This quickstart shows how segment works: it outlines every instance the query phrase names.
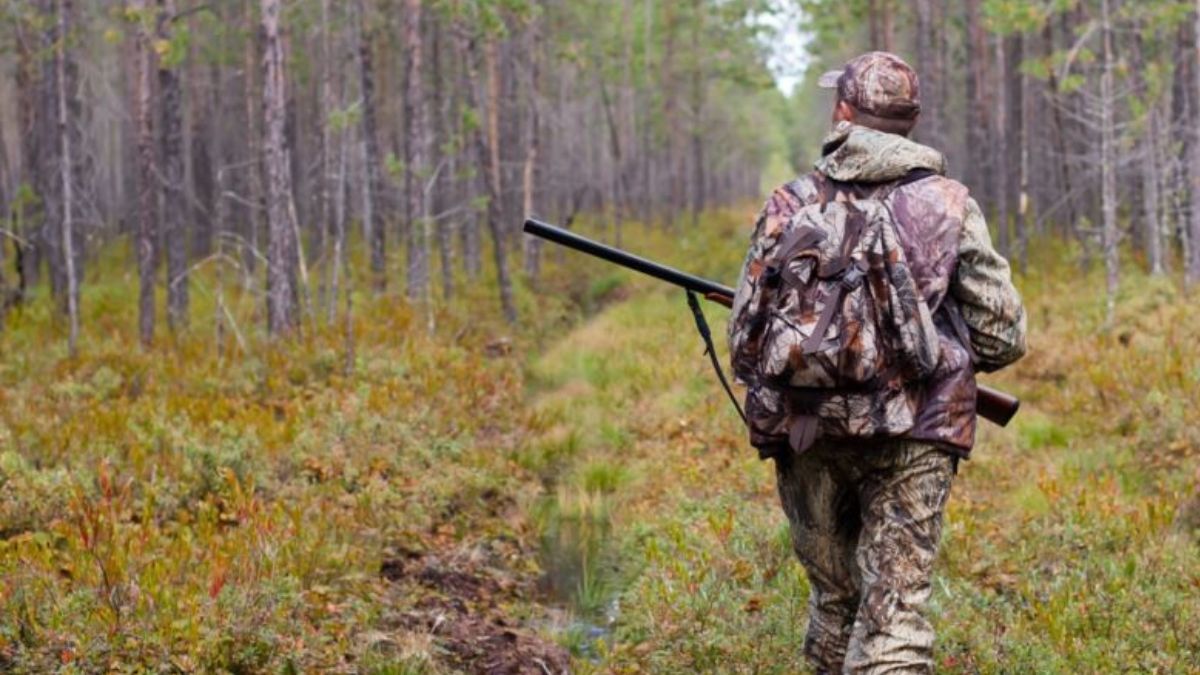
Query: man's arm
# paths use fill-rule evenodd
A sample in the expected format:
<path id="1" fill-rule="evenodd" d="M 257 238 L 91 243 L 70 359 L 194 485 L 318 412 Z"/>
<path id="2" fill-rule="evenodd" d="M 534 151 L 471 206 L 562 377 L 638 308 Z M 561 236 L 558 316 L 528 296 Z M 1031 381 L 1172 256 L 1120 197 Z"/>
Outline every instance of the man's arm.
<path id="1" fill-rule="evenodd" d="M 956 272 L 951 282 L 950 292 L 959 305 L 962 316 L 969 329 L 972 346 L 978 358 L 980 371 L 990 372 L 1011 364 L 1026 353 L 1026 314 L 1021 298 L 1012 281 L 1009 263 L 993 248 L 983 212 L 972 198 L 968 203 Z"/>

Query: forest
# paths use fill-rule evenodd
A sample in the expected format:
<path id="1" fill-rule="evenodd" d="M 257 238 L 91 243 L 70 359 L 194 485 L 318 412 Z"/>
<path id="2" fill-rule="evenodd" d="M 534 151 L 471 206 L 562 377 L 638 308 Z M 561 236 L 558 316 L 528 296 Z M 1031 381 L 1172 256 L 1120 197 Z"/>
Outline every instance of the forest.
<path id="1" fill-rule="evenodd" d="M 1193 672 L 1200 657 L 1200 313 L 1200 0 L 0 0 L 0 672 L 342 672 L 347 673 L 806 672 L 801 652 L 810 586 L 792 553 L 770 463 L 760 462 L 704 358 L 681 292 L 521 234 L 528 215 L 728 284 L 735 280 L 758 209 L 773 188 L 811 170 L 830 125 L 833 97 L 816 79 L 864 50 L 896 52 L 920 73 L 922 113 L 914 138 L 938 149 L 984 210 L 996 248 L 1010 260 L 1029 311 L 1029 355 L 1014 368 L 981 380 L 1021 396 L 1023 409 L 1009 428 L 981 427 L 977 450 L 955 479 L 930 605 L 941 672 Z M 708 318 L 720 334 L 726 313 L 712 306 Z"/>

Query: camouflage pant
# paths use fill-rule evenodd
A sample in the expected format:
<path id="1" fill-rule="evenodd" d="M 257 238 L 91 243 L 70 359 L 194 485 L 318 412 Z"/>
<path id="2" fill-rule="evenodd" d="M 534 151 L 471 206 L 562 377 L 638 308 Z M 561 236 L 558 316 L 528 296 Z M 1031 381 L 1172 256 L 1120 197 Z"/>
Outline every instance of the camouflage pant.
<path id="1" fill-rule="evenodd" d="M 930 444 L 899 442 L 868 450 L 820 442 L 804 454 L 776 462 L 778 489 L 790 524 L 794 549 L 806 570 L 811 584 L 809 627 L 804 646 L 805 654 L 819 673 L 931 673 L 934 632 L 920 610 L 931 594 L 930 580 L 956 460 Z"/>

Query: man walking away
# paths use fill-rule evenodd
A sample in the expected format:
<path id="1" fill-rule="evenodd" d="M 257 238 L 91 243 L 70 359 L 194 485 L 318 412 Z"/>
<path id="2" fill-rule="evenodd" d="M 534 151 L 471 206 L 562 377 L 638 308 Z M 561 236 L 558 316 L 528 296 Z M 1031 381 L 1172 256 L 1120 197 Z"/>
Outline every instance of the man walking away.
<path id="1" fill-rule="evenodd" d="M 729 335 L 734 372 L 746 386 L 751 442 L 776 464 L 779 495 L 790 524 L 793 545 L 812 585 L 805 655 L 819 673 L 931 673 L 934 632 L 921 611 L 928 598 L 946 502 L 958 462 L 969 457 L 975 437 L 975 372 L 990 372 L 1017 361 L 1025 352 L 1025 313 L 1006 262 L 993 248 L 983 214 L 964 186 L 946 177 L 942 153 L 907 139 L 920 114 L 918 76 L 896 55 L 874 51 L 821 78 L 821 86 L 837 89 L 834 123 L 814 172 L 775 190 L 758 219 L 734 304 Z"/>

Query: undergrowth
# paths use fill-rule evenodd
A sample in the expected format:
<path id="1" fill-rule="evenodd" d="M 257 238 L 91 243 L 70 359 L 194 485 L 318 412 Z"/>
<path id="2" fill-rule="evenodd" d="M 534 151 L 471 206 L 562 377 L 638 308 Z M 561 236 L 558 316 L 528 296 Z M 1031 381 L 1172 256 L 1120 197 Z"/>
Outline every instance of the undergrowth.
<path id="1" fill-rule="evenodd" d="M 154 349 L 136 348 L 134 293 L 124 250 L 105 251 L 84 287 L 81 357 L 70 360 L 48 300 L 39 297 L 9 320 L 0 349 L 0 671 L 444 672 L 453 668 L 438 629 L 420 630 L 400 619 L 419 599 L 380 575 L 389 560 L 429 556 L 539 583 L 538 591 L 503 601 L 506 614 L 571 648 L 581 672 L 800 672 L 808 586 L 791 553 L 770 465 L 757 460 L 711 372 L 680 291 L 550 248 L 543 280 L 516 289 L 522 324 L 503 325 L 490 281 L 463 283 L 428 332 L 424 313 L 393 294 L 354 293 L 351 343 L 342 322 L 305 321 L 300 337 L 273 343 L 260 334 L 260 297 L 231 277 L 218 286 L 211 266 L 198 275 L 192 328 L 173 336 L 163 330 Z M 1194 672 L 1200 653 L 1198 458 L 1200 454 L 1200 320 L 1174 285 L 1127 270 L 1114 326 L 1103 326 L 1103 285 L 1096 271 L 1080 273 L 1066 247 L 1047 241 L 1020 282 L 1030 307 L 1031 354 L 1019 366 L 988 381 L 1023 397 L 1024 407 L 1011 429 L 982 428 L 976 454 L 956 479 L 931 607 L 943 672 Z M 744 250 L 749 211 L 711 213 L 697 230 L 627 229 L 629 247 L 730 284 Z M 720 335 L 726 311 L 713 305 L 707 314 Z M 230 310 L 216 332 L 218 301 Z"/>

